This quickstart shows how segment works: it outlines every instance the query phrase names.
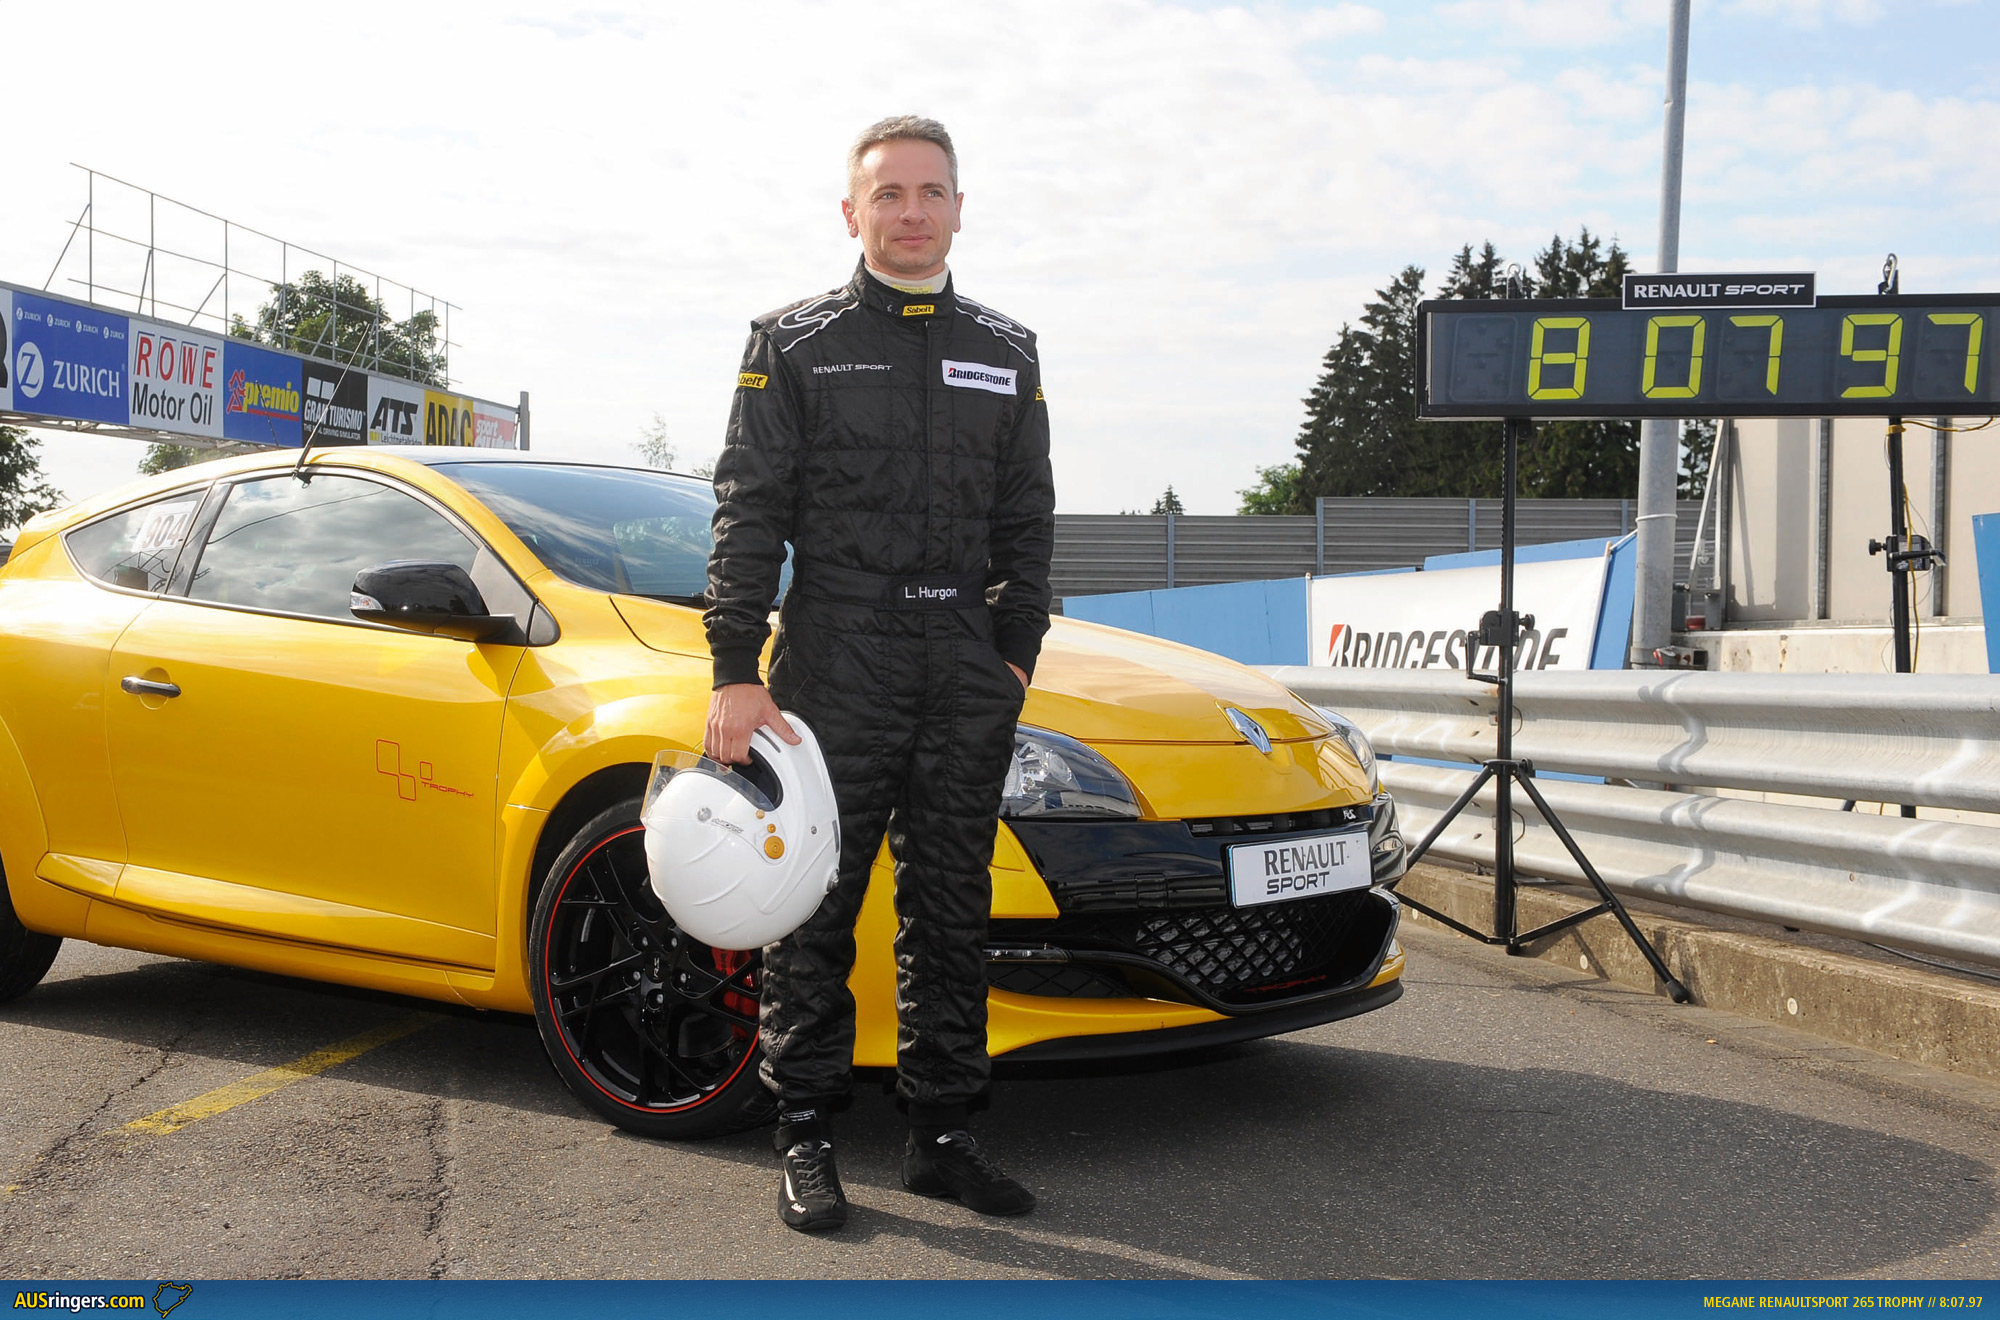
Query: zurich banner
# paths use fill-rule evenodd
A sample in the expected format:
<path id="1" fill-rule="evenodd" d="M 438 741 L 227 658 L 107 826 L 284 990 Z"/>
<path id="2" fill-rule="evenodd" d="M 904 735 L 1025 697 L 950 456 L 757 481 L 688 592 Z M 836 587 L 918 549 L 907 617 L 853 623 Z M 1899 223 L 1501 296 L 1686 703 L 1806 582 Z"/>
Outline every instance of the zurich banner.
<path id="1" fill-rule="evenodd" d="M 15 290 L 11 300 L 13 395 L 16 408 L 61 419 L 126 424 L 130 421 L 126 385 L 129 345 L 129 322 L 126 316 Z"/>

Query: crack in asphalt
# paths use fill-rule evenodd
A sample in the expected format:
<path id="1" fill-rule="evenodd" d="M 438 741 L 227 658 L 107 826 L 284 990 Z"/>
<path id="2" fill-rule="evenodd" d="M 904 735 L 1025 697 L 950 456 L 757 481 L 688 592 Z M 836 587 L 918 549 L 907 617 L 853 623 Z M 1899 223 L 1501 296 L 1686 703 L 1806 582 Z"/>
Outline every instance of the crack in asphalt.
<path id="1" fill-rule="evenodd" d="M 125 1086 L 110 1091 L 66 1133 L 32 1158 L 24 1170 L 0 1191 L 0 1200 L 10 1201 L 20 1193 L 37 1188 L 53 1176 L 58 1167 L 75 1167 L 84 1163 L 84 1150 L 115 1133 L 97 1126 L 101 1118 L 120 1099 L 132 1095 L 164 1071 L 184 1042 L 200 1028 L 207 1015 L 206 1000 L 218 980 L 214 969 L 203 969 L 199 986 L 185 1000 L 185 1021 L 162 1043 L 155 1047 L 156 1057 Z"/>
<path id="2" fill-rule="evenodd" d="M 430 1159 L 430 1194 L 423 1227 L 424 1238 L 432 1244 L 432 1255 L 428 1267 L 428 1277 L 438 1280 L 447 1276 L 451 1261 L 446 1225 L 455 1180 L 456 1162 L 451 1149 L 450 1098 L 441 1095 L 432 1098 L 426 1108 L 425 1133 Z"/>

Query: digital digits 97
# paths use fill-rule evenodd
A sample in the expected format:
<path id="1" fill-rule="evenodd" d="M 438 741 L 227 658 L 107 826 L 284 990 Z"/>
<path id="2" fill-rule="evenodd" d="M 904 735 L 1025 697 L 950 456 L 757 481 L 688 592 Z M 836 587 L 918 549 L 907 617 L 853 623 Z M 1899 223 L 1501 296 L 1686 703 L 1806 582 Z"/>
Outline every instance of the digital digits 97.
<path id="1" fill-rule="evenodd" d="M 1982 295 L 1822 298 L 1817 306 L 1776 309 L 1626 309 L 1616 300 L 1432 301 L 1419 306 L 1419 415 L 1431 417 L 1697 417 L 1981 415 L 1997 411 L 1988 327 L 2000 314 L 2000 294 Z"/>

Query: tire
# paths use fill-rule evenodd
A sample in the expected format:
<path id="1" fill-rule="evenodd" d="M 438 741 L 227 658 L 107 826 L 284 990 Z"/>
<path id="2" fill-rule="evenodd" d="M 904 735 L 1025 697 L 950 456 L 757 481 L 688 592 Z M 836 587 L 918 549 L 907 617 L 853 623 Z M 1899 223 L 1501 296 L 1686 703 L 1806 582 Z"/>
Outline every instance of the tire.
<path id="1" fill-rule="evenodd" d="M 651 889 L 644 854 L 640 798 L 633 796 L 596 815 L 573 835 L 546 874 L 529 930 L 529 972 L 536 1018 L 546 1052 L 559 1077 L 584 1104 L 626 1131 L 649 1138 L 686 1139 L 713 1136 L 760 1125 L 774 1116 L 777 1104 L 758 1076 L 757 1022 L 759 958 L 754 954 L 715 950 L 681 935 Z"/>
<path id="2" fill-rule="evenodd" d="M 27 993 L 43 979 L 60 950 L 63 938 L 29 930 L 17 918 L 5 880 L 4 872 L 0 872 L 0 1003 L 9 1002 Z"/>

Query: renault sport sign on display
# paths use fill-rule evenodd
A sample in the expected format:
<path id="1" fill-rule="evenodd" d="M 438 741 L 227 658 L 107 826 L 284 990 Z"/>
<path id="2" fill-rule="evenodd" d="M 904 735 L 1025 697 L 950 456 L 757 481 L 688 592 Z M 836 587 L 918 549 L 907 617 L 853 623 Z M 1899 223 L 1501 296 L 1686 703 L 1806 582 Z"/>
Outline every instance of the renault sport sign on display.
<path id="1" fill-rule="evenodd" d="M 289 447 L 346 444 L 434 444 L 518 448 L 521 442 L 518 409 L 413 382 L 148 317 L 129 314 L 0 283 L 0 423 L 86 426 L 101 433 L 126 433 L 149 439 L 195 438 Z"/>

